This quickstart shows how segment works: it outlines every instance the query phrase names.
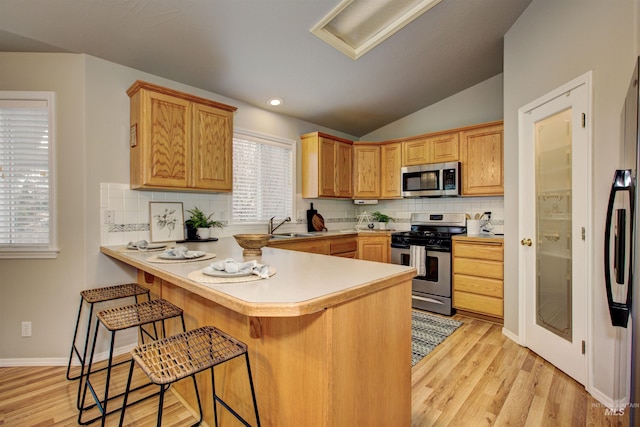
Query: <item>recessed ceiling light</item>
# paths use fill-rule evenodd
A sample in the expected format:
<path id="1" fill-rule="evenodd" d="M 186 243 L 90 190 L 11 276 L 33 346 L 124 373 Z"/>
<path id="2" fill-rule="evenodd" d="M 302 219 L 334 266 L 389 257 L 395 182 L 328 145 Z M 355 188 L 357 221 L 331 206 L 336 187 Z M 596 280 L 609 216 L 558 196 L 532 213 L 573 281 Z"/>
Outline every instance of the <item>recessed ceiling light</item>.
<path id="1" fill-rule="evenodd" d="M 281 98 L 277 97 L 272 97 L 274 98 L 271 98 L 267 101 L 270 106 L 279 106 L 283 104 L 284 102 L 285 101 Z"/>
<path id="2" fill-rule="evenodd" d="M 327 43 L 353 59 L 357 59 L 439 3 L 442 0 L 343 0 L 326 16 L 309 31 Z"/>

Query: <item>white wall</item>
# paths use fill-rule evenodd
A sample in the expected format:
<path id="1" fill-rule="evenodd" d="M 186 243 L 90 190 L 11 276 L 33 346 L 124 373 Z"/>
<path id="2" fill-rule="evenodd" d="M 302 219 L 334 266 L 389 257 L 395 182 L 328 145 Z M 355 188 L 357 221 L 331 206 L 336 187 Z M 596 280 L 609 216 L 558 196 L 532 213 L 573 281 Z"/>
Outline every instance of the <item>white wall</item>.
<path id="1" fill-rule="evenodd" d="M 591 297 L 594 317 L 591 326 L 594 341 L 587 343 L 593 359 L 593 370 L 588 388 L 592 394 L 606 403 L 613 397 L 613 329 L 610 325 L 605 301 L 602 253 L 606 207 L 611 178 L 620 154 L 620 112 L 637 53 L 638 0 L 607 1 L 601 0 L 578 1 L 534 0 L 505 36 L 504 65 L 505 174 L 505 329 L 514 335 L 518 335 L 518 276 L 519 235 L 518 230 L 518 184 L 523 178 L 518 171 L 518 139 L 517 116 L 518 109 L 589 70 L 593 70 L 593 119 L 592 208 L 593 228 L 588 230 L 592 251 L 588 260 L 593 283 Z"/>
<path id="2" fill-rule="evenodd" d="M 55 91 L 57 122 L 57 179 L 58 227 L 60 256 L 52 260 L 0 260 L 0 365 L 51 364 L 66 363 L 81 289 L 135 279 L 133 270 L 98 253 L 101 242 L 100 183 L 129 183 L 129 99 L 125 91 L 138 78 L 239 107 L 234 119 L 236 126 L 298 141 L 300 134 L 318 130 L 353 139 L 350 135 L 256 108 L 218 95 L 85 55 L 16 53 L 0 52 L 0 90 Z M 33 335 L 29 338 L 20 337 L 20 323 L 27 320 L 33 322 Z"/>
<path id="3" fill-rule="evenodd" d="M 418 111 L 361 137 L 360 141 L 380 141 L 416 135 L 498 120 L 503 119 L 503 75 L 499 74 L 459 93 Z"/>

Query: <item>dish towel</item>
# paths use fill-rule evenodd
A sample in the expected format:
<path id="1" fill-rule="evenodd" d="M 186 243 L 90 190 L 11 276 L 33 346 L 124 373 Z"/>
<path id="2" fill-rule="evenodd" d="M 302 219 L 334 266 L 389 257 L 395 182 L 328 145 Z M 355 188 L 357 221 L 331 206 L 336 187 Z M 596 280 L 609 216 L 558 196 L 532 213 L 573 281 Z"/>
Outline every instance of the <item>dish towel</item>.
<path id="1" fill-rule="evenodd" d="M 167 249 L 162 253 L 171 257 L 188 259 L 200 257 L 204 255 L 204 252 L 198 251 L 189 251 L 186 247 L 182 246 L 177 246 L 174 248 Z"/>
<path id="2" fill-rule="evenodd" d="M 149 243 L 145 240 L 141 240 L 136 242 L 131 241 L 126 245 L 127 249 L 136 249 L 143 250 L 147 249 Z"/>
<path id="3" fill-rule="evenodd" d="M 220 271 L 224 271 L 228 273 L 237 273 L 246 272 L 264 278 L 269 278 L 269 267 L 266 265 L 260 264 L 255 260 L 244 262 L 238 262 L 231 258 L 227 258 L 227 259 L 211 263 L 210 267 L 215 270 Z"/>
<path id="4" fill-rule="evenodd" d="M 417 245 L 410 245 L 410 261 L 409 263 L 411 267 L 415 267 L 417 271 L 417 276 L 426 276 L 426 247 Z"/>

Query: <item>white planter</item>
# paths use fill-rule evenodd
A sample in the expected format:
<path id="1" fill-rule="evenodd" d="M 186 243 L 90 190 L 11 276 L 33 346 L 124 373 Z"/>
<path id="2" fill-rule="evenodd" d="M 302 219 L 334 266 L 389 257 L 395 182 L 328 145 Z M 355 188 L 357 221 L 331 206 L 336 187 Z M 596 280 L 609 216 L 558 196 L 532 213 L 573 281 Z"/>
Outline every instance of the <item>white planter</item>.
<path id="1" fill-rule="evenodd" d="M 202 240 L 206 240 L 210 238 L 211 229 L 209 228 L 198 228 L 197 231 L 197 235 L 198 239 Z"/>
<path id="2" fill-rule="evenodd" d="M 386 230 L 387 223 L 383 222 L 379 222 L 379 229 L 382 230 Z"/>

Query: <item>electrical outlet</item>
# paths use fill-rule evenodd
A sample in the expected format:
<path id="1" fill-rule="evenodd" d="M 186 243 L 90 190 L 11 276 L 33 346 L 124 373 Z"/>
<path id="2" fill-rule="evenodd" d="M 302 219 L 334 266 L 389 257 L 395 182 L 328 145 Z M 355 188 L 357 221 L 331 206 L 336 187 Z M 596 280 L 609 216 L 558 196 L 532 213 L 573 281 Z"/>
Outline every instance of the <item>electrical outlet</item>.
<path id="1" fill-rule="evenodd" d="M 32 331 L 32 324 L 30 321 L 26 321 L 21 323 L 21 333 L 22 337 L 31 337 Z"/>
<path id="2" fill-rule="evenodd" d="M 115 224 L 115 211 L 113 210 L 105 210 L 104 213 L 104 224 L 106 225 Z"/>

